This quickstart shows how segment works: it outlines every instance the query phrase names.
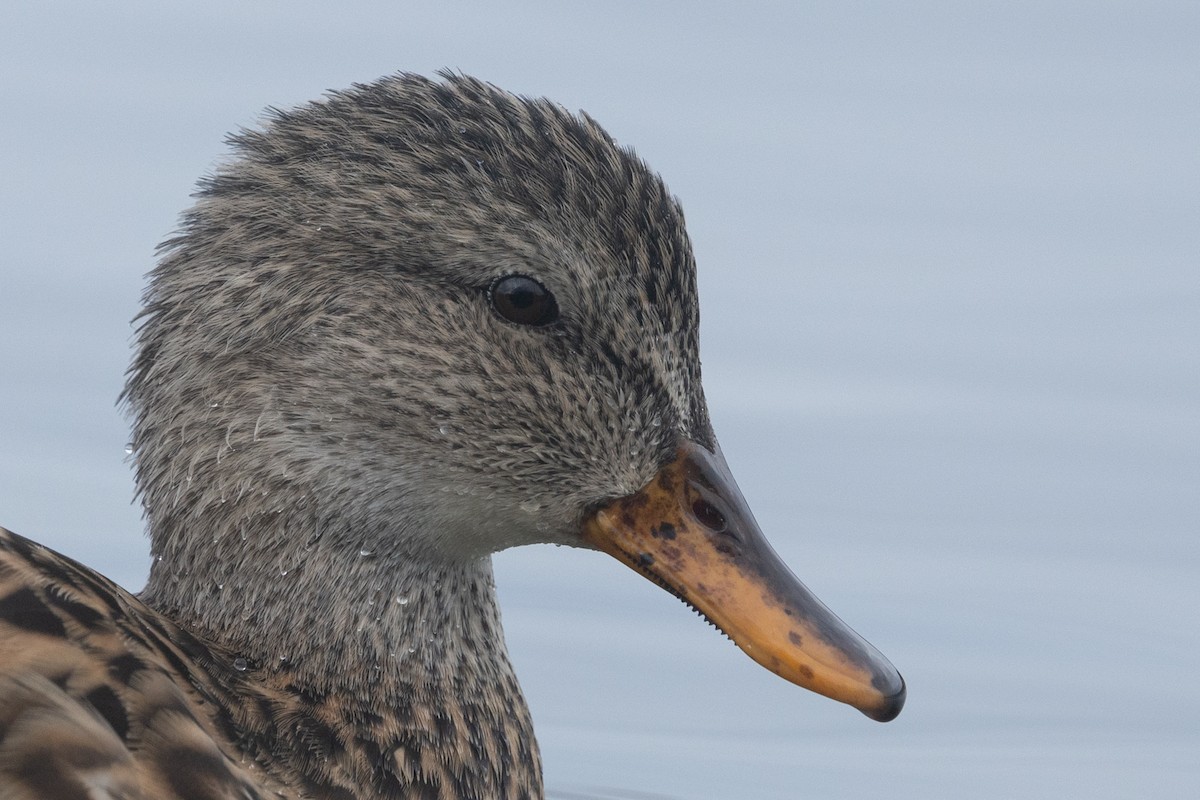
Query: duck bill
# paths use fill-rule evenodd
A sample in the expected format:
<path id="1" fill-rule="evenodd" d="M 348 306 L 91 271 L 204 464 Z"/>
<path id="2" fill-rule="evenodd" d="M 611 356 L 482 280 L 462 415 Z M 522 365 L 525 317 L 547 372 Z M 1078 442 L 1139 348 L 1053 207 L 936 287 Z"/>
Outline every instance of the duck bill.
<path id="1" fill-rule="evenodd" d="M 899 715 L 906 695 L 904 680 L 890 662 L 817 599 L 790 571 L 763 536 L 721 454 L 685 440 L 669 463 L 640 491 L 597 507 L 583 522 L 583 537 L 592 547 L 607 552 L 695 608 L 759 664 L 791 682 L 854 707 L 876 721 L 888 721 Z"/>

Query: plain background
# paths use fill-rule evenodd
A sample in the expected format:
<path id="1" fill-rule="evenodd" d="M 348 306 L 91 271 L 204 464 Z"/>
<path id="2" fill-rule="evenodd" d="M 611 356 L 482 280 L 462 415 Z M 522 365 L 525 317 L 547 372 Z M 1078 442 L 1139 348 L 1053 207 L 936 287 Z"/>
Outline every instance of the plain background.
<path id="1" fill-rule="evenodd" d="M 744 492 L 780 553 L 827 603 L 889 656 L 910 681 L 910 706 L 886 726 L 767 674 L 662 592 L 599 554 L 531 547 L 496 559 L 509 643 L 536 717 L 551 791 L 631 798 L 1194 798 L 1200 795 L 1200 24 L 1197 2 L 632 3 L 217 2 L 5 3 L 0 48 L 0 523 L 72 555 L 136 590 L 147 572 L 147 547 L 124 453 L 127 426 L 116 406 L 143 279 L 196 181 L 224 155 L 224 133 L 257 120 L 266 105 L 289 106 L 390 72 L 456 69 L 590 113 L 661 172 L 684 204 L 701 269 L 704 375 L 718 433 Z"/>

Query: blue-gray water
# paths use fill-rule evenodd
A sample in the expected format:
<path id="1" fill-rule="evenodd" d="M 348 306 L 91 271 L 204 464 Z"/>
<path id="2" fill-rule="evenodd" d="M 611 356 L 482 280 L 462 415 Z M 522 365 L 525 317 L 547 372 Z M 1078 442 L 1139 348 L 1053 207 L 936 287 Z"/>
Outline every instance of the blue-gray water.
<path id="1" fill-rule="evenodd" d="M 291 104 L 396 70 L 461 69 L 511 89 L 586 109 L 663 173 L 683 202 L 701 265 L 705 383 L 723 447 L 763 527 L 795 570 L 827 603 L 891 657 L 910 682 L 910 704 L 898 721 L 883 726 L 766 673 L 668 596 L 604 556 L 557 549 L 522 549 L 496 560 L 510 648 L 533 707 L 552 790 L 684 798 L 1196 798 L 1200 793 L 1200 4 L 1135 2 L 656 4 L 311 3 L 223 1 L 187 13 L 168 3 L 2 3 L 0 76 L 0 520 L 137 588 L 146 574 L 147 550 L 123 452 L 127 427 L 115 407 L 143 276 L 196 181 L 221 157 L 224 132 L 254 122 L 263 106 Z"/>

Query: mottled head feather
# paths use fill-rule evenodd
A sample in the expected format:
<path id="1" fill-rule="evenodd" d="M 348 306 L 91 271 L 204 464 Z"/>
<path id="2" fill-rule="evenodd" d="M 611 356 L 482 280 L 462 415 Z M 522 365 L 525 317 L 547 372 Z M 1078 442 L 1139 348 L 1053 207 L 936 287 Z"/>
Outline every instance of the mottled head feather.
<path id="1" fill-rule="evenodd" d="M 273 112 L 263 128 L 233 136 L 233 157 L 207 180 L 152 277 L 127 393 L 134 416 L 137 472 L 157 553 L 186 549 L 176 531 L 199 516 L 228 530 L 243 529 L 279 503 L 321 503 L 311 513 L 348 520 L 378 547 L 403 523 L 409 536 L 445 550 L 478 553 L 532 541 L 574 542 L 574 524 L 591 503 L 637 489 L 669 455 L 678 436 L 712 439 L 700 385 L 695 267 L 680 208 L 656 174 L 587 116 L 575 116 L 549 101 L 520 98 L 475 79 L 447 74 L 439 81 L 401 74 L 293 110 Z M 558 323 L 536 330 L 503 320 L 489 307 L 488 286 L 503 274 L 531 275 L 553 291 L 562 313 Z"/>

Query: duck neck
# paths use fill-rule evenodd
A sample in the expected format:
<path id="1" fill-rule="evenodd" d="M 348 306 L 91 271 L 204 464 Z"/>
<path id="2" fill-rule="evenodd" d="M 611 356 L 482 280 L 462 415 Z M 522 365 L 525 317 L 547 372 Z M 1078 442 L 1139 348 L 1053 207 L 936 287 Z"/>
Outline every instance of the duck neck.
<path id="1" fill-rule="evenodd" d="M 202 560 L 186 552 L 156 551 L 142 600 L 203 636 L 267 671 L 286 670 L 293 680 L 323 691 L 378 693 L 394 686 L 433 685 L 461 678 L 464 668 L 500 679 L 511 675 L 496 600 L 490 557 L 447 561 L 378 546 L 385 537 L 352 535 L 284 514 L 267 513 L 233 530 L 213 534 L 166 537 L 171 542 L 202 542 L 209 547 Z M 386 539 L 403 542 L 407 537 L 397 534 Z"/>
<path id="2" fill-rule="evenodd" d="M 404 542 L 412 536 L 364 537 L 273 512 L 253 521 L 244 540 L 238 533 L 211 536 L 165 537 L 165 542 L 208 542 L 204 560 L 192 560 L 188 551 L 156 550 L 150 578 L 141 597 L 147 604 L 227 651 L 232 667 L 291 699 L 297 713 L 323 719 L 337 741 L 356 742 L 370 758 L 345 755 L 313 759 L 311 742 L 278 728 L 264 750 L 254 755 L 285 775 L 304 774 L 315 785 L 357 786 L 347 797 L 406 797 L 420 789 L 427 796 L 541 798 L 541 766 L 529 712 L 507 656 L 495 595 L 490 556 L 465 560 L 439 560 L 391 550 L 365 542 Z M 288 549 L 269 545 L 285 541 L 299 543 Z M 329 708 L 342 709 L 329 719 Z M 377 721 L 362 729 L 363 720 Z"/>

